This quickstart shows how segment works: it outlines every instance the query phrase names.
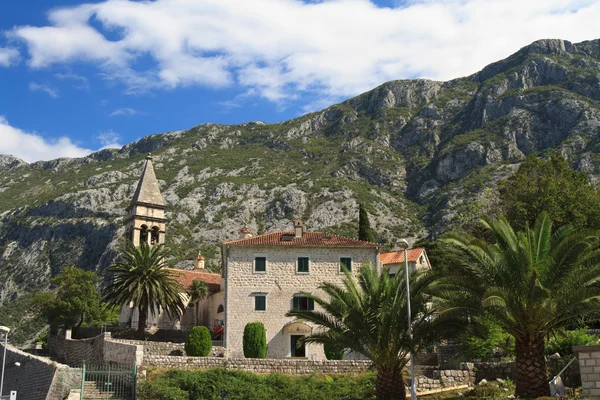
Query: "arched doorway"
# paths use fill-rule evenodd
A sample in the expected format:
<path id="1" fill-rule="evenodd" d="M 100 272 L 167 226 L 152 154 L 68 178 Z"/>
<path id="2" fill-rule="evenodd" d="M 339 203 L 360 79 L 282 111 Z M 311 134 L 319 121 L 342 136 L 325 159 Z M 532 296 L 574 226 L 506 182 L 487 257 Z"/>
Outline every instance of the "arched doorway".
<path id="1" fill-rule="evenodd" d="M 285 324 L 282 330 L 284 335 L 288 338 L 289 348 L 289 356 L 295 358 L 303 358 L 307 357 L 307 348 L 305 344 L 301 343 L 301 338 L 312 333 L 313 327 L 309 324 L 305 322 L 296 321 L 292 321 Z"/>

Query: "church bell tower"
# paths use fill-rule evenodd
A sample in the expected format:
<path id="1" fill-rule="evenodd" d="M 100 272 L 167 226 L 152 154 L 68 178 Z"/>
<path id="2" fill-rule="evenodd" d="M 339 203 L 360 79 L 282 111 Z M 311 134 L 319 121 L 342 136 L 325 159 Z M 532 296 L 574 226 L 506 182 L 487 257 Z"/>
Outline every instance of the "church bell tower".
<path id="1" fill-rule="evenodd" d="M 149 245 L 161 244 L 165 242 L 166 225 L 165 210 L 165 205 L 153 167 L 153 157 L 149 154 L 146 159 L 138 185 L 130 205 L 126 209 L 128 213 L 127 232 L 127 239 L 131 241 L 136 248 L 144 241 Z"/>

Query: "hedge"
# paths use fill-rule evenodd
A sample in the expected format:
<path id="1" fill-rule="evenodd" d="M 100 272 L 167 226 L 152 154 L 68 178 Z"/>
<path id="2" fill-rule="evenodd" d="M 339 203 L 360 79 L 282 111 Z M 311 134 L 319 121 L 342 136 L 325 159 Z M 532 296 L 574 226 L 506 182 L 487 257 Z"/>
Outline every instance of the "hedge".
<path id="1" fill-rule="evenodd" d="M 186 340 L 185 345 L 185 351 L 187 356 L 199 356 L 204 357 L 210 354 L 212 347 L 212 339 L 211 334 L 207 327 L 203 326 L 195 326 L 190 332 Z"/>
<path id="2" fill-rule="evenodd" d="M 246 324 L 243 336 L 243 350 L 245 358 L 255 358 L 264 359 L 267 355 L 267 351 L 266 332 L 263 324 L 259 322 L 254 322 Z"/>

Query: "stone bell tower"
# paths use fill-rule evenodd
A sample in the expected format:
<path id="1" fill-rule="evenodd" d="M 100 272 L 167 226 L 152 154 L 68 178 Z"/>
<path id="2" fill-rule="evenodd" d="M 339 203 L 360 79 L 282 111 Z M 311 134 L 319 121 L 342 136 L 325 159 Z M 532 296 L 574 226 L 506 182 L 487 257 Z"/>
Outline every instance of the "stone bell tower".
<path id="1" fill-rule="evenodd" d="M 160 244 L 165 242 L 166 223 L 165 212 L 165 203 L 160 190 L 158 181 L 155 174 L 152 161 L 153 157 L 149 154 L 146 159 L 138 185 L 132 200 L 130 204 L 127 208 L 128 216 L 127 239 L 131 241 L 136 248 L 144 241 L 150 245 Z"/>

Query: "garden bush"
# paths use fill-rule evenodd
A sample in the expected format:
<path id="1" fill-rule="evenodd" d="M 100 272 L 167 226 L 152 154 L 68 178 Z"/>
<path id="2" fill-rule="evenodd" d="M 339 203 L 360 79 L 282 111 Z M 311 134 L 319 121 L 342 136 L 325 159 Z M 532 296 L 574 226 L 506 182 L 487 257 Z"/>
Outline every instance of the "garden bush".
<path id="1" fill-rule="evenodd" d="M 266 332 L 263 324 L 259 322 L 254 322 L 246 324 L 243 335 L 243 350 L 245 358 L 257 358 L 264 359 L 267 355 L 267 351 Z"/>
<path id="2" fill-rule="evenodd" d="M 292 375 L 274 374 L 262 375 L 232 370 L 216 369 L 201 371 L 159 370 L 149 371 L 148 378 L 140 391 L 139 400 L 221 400 L 224 393 L 228 400 L 309 400 L 356 399 L 370 399 L 374 396 L 375 373 L 336 375 Z"/>
<path id="3" fill-rule="evenodd" d="M 328 343 L 324 345 L 324 351 L 327 359 L 330 360 L 342 360 L 344 356 L 345 352 L 344 348 L 335 344 Z"/>
<path id="4" fill-rule="evenodd" d="M 551 355 L 556 353 L 560 354 L 561 358 L 567 357 L 573 355 L 572 346 L 579 346 L 598 344 L 598 339 L 596 336 L 587 334 L 587 329 L 583 328 L 578 330 L 566 332 L 562 332 L 551 338 L 546 345 L 545 350 L 546 355 Z"/>
<path id="5" fill-rule="evenodd" d="M 472 397 L 482 399 L 493 399 L 502 398 L 504 399 L 508 397 L 507 392 L 503 390 L 503 389 L 496 385 L 490 384 L 485 384 L 487 385 L 477 386 L 465 394 L 465 397 Z"/>
<path id="6" fill-rule="evenodd" d="M 475 360 L 488 361 L 492 358 L 499 357 L 512 357 L 514 354 L 514 338 L 509 334 L 503 331 L 501 327 L 494 322 L 487 319 L 481 319 L 470 326 L 461 337 L 460 353 L 468 360 Z"/>
<path id="7" fill-rule="evenodd" d="M 185 351 L 188 356 L 199 356 L 204 357 L 210 354 L 212 347 L 212 338 L 210 332 L 207 327 L 203 326 L 195 326 L 190 332 L 186 340 L 185 345 Z"/>

